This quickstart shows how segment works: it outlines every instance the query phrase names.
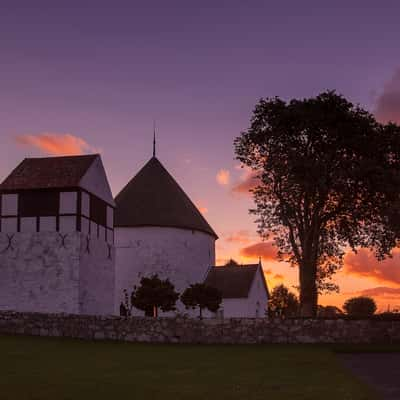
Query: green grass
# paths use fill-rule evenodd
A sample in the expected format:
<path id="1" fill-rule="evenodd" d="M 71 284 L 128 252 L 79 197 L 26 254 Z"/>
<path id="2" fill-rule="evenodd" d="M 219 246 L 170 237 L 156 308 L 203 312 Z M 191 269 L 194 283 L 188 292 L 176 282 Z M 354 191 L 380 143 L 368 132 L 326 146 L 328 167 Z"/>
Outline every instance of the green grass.
<path id="1" fill-rule="evenodd" d="M 239 399 L 248 400 L 268 399 L 279 400 L 284 399 L 365 400 L 376 399 L 366 387 L 344 370 L 332 351 L 327 347 L 320 346 L 284 345 L 227 346 L 152 345 L 105 342 L 88 342 L 75 340 L 22 337 L 0 336 L 0 399 L 25 400 L 105 399 L 110 400 L 128 399 L 147 400 L 155 399 L 170 400 L 190 399 L 221 400 Z"/>

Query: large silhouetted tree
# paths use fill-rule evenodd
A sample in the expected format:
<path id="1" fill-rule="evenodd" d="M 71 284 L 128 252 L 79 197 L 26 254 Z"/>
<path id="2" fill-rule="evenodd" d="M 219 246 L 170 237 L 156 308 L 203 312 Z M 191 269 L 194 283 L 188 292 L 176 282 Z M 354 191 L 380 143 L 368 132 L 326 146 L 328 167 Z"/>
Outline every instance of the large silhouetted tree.
<path id="1" fill-rule="evenodd" d="M 344 248 L 370 247 L 381 257 L 387 255 L 394 246 L 399 235 L 400 220 L 398 211 L 399 193 L 400 128 L 395 124 L 382 125 L 368 112 L 356 106 L 334 92 L 325 92 L 314 98 L 285 102 L 279 98 L 261 99 L 255 108 L 249 129 L 235 139 L 235 150 L 238 159 L 258 174 L 259 184 L 253 191 L 256 208 L 250 211 L 258 216 L 257 221 L 260 235 L 264 238 L 272 236 L 279 250 L 279 257 L 299 268 L 301 315 L 306 316 L 316 316 L 318 293 L 338 288 L 329 278 L 343 265 Z"/>

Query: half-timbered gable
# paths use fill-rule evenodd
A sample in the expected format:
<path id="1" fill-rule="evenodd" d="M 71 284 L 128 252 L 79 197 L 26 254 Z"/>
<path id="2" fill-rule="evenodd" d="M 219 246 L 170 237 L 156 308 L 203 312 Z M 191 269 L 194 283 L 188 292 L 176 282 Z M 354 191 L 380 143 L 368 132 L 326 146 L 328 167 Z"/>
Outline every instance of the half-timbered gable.
<path id="1" fill-rule="evenodd" d="M 99 155 L 40 158 L 28 158 L 22 161 L 0 186 L 0 232 L 12 233 L 17 232 L 44 232 L 55 231 L 65 233 L 77 231 L 106 241 L 111 244 L 114 240 L 113 223 L 114 208 L 115 206 L 104 168 Z"/>

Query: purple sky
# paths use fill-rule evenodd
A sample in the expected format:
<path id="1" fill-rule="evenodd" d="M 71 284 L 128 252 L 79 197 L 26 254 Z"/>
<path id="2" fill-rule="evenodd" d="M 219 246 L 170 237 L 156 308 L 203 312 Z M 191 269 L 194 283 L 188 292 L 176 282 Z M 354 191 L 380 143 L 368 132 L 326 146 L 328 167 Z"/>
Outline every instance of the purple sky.
<path id="1" fill-rule="evenodd" d="M 83 139 L 92 147 L 100 150 L 115 194 L 151 155 L 152 120 L 156 118 L 158 127 L 158 156 L 192 198 L 208 209 L 206 217 L 221 237 L 220 253 L 236 255 L 238 251 L 223 239 L 224 235 L 243 230 L 254 232 L 255 227 L 247 213 L 251 200 L 243 195 L 232 195 L 231 188 L 240 177 L 234 158 L 232 141 L 248 124 L 253 106 L 260 97 L 279 96 L 285 98 L 313 96 L 326 89 L 334 89 L 373 111 L 377 100 L 400 66 L 400 3 L 396 1 L 240 1 L 69 1 L 60 6 L 60 1 L 2 1 L 0 7 L 0 177 L 4 177 L 23 157 L 43 154 L 34 148 L 16 143 L 15 137 L 20 135 L 59 134 L 68 133 Z M 218 184 L 215 177 L 220 169 L 230 171 L 230 182 L 226 185 Z"/>

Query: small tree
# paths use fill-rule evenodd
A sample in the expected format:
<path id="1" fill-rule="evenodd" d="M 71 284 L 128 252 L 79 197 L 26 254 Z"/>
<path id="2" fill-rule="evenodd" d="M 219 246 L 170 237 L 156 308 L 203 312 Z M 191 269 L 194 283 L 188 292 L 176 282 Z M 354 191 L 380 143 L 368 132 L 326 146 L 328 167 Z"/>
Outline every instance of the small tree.
<path id="1" fill-rule="evenodd" d="M 144 311 L 146 315 L 151 315 L 154 317 L 158 317 L 158 310 L 160 309 L 164 312 L 176 310 L 175 304 L 179 297 L 179 293 L 175 291 L 174 285 L 167 279 L 163 280 L 159 278 L 157 274 L 155 274 L 150 277 L 144 277 L 142 278 L 138 287 L 135 286 L 131 296 L 131 302 L 132 306 Z"/>
<path id="2" fill-rule="evenodd" d="M 348 315 L 358 317 L 367 317 L 373 315 L 377 309 L 376 303 L 373 298 L 361 296 L 360 297 L 356 297 L 348 299 L 344 304 L 343 308 Z"/>
<path id="3" fill-rule="evenodd" d="M 299 306 L 299 302 L 296 295 L 288 290 L 288 289 L 285 285 L 281 284 L 273 288 L 268 303 L 268 312 L 269 316 L 276 317 L 280 317 L 295 316 L 298 312 Z"/>
<path id="4" fill-rule="evenodd" d="M 221 292 L 217 289 L 213 287 L 207 285 L 203 283 L 191 284 L 181 295 L 181 300 L 187 309 L 191 308 L 193 309 L 197 307 L 199 308 L 199 316 L 202 320 L 202 313 L 203 309 L 207 309 L 212 312 L 216 312 L 219 308 L 222 301 L 222 297 Z"/>

